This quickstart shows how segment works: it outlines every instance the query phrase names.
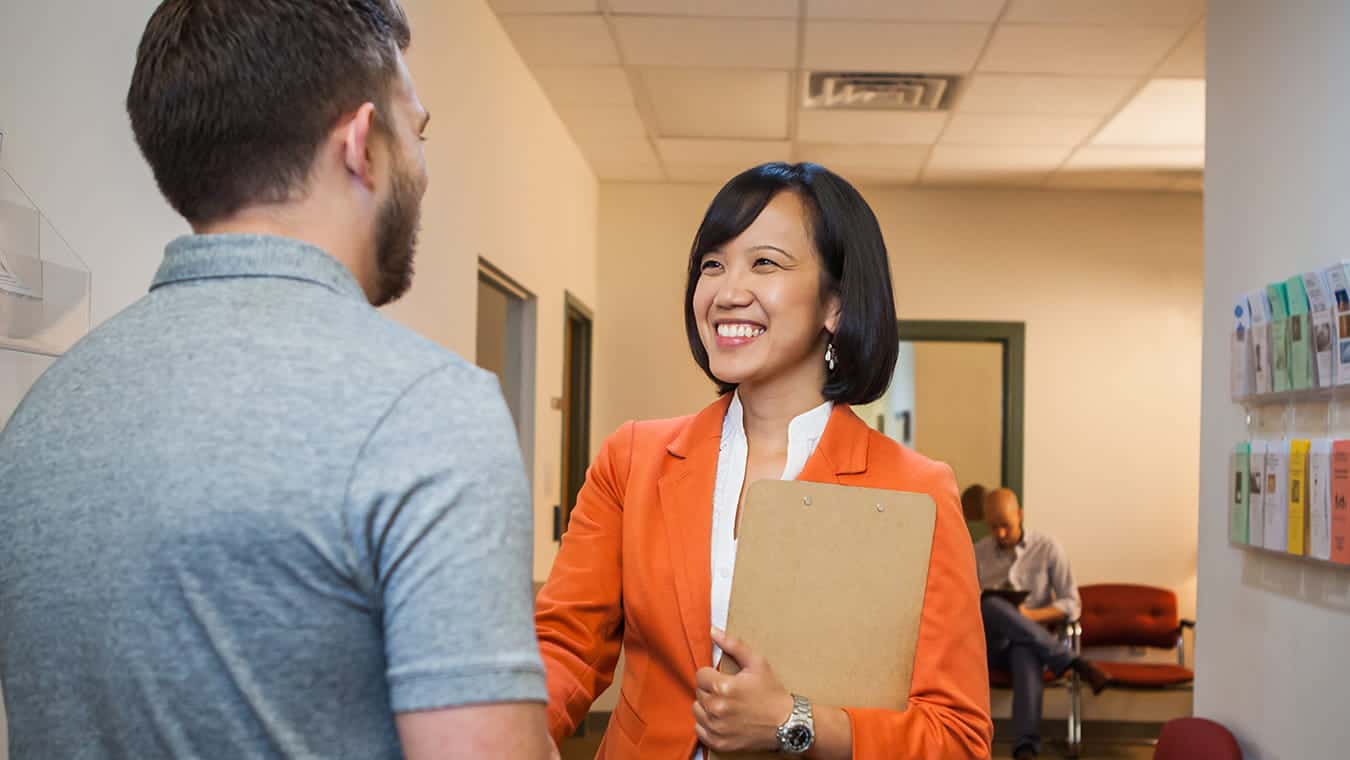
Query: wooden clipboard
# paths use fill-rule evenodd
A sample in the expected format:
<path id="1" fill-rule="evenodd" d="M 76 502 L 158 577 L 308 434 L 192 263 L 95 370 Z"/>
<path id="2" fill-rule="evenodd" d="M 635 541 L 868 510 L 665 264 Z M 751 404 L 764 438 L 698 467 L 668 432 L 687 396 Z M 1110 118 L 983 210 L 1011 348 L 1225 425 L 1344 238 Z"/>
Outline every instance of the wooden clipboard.
<path id="1" fill-rule="evenodd" d="M 804 482 L 771 480 L 753 483 L 743 504 L 727 629 L 767 659 L 786 688 L 819 704 L 904 710 L 907 705 L 936 519 L 936 505 L 929 495 Z M 778 753 L 710 753 L 712 760 L 772 760 Z M 728 674 L 740 670 L 731 657 L 723 657 L 719 669 Z"/>

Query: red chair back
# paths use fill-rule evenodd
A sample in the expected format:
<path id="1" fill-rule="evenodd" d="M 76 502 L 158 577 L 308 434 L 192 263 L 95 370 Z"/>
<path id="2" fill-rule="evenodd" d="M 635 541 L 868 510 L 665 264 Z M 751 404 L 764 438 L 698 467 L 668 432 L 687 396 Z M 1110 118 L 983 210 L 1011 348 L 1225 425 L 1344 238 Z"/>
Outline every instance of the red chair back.
<path id="1" fill-rule="evenodd" d="M 1080 586 L 1081 602 L 1082 646 L 1144 646 L 1168 649 L 1176 648 L 1179 625 L 1179 619 L 1176 594 L 1169 590 L 1155 587 L 1129 584 L 1097 584 Z"/>
<path id="2" fill-rule="evenodd" d="M 1156 747 L 1153 760 L 1242 760 L 1241 750 L 1235 738 L 1225 727 L 1213 721 L 1201 718 L 1188 717 L 1172 720 L 1164 725 Z"/>

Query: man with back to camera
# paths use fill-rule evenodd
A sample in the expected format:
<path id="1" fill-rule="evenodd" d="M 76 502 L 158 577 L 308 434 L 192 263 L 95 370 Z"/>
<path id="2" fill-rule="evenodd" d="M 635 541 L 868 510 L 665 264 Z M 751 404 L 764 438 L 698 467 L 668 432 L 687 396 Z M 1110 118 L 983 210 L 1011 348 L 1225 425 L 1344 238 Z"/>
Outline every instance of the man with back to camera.
<path id="1" fill-rule="evenodd" d="M 408 289 L 426 169 L 420 142 L 428 121 L 402 56 L 412 36 L 397 0 L 166 0 L 155 10 L 141 41 L 127 101 L 133 131 L 163 193 L 196 233 L 171 242 L 148 295 L 86 337 L 39 380 L 0 435 L 0 666 L 14 758 L 547 758 L 544 678 L 532 623 L 530 503 L 512 424 L 493 377 L 376 313 Z"/>
<path id="2" fill-rule="evenodd" d="M 987 493 L 984 503 L 984 520 L 991 534 L 976 543 L 975 552 L 981 589 L 1029 592 L 1019 607 L 1001 596 L 985 593 L 981 601 L 990 668 L 1010 671 L 1013 682 L 1014 759 L 1037 758 L 1041 747 L 1039 734 L 1043 691 L 1042 670 L 1048 668 L 1057 675 L 1073 668 L 1097 695 L 1108 685 L 1108 675 L 1087 660 L 1077 657 L 1067 643 L 1054 636 L 1046 627 L 1077 619 L 1082 607 L 1066 554 L 1056 540 L 1042 533 L 1023 529 L 1023 511 L 1013 490 L 1002 488 Z"/>

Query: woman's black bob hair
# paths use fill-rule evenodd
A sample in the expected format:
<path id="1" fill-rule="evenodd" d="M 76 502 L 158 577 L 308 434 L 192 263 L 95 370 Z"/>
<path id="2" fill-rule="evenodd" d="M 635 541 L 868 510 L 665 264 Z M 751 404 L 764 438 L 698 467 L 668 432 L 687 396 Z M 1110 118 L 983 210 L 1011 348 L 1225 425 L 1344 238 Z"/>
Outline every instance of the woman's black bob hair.
<path id="1" fill-rule="evenodd" d="M 898 328 L 888 257 L 880 227 L 870 207 L 850 183 L 817 163 L 767 163 L 748 170 L 731 179 L 714 198 L 695 236 L 690 252 L 685 300 L 685 322 L 690 349 L 698 365 L 716 383 L 721 393 L 731 392 L 737 386 L 719 380 L 710 370 L 708 353 L 700 337 L 692 303 L 704 255 L 725 245 L 746 230 L 774 197 L 783 192 L 795 192 L 804 202 L 822 267 L 822 298 L 833 292 L 840 298 L 841 312 L 833 342 L 836 355 L 836 368 L 828 373 L 822 395 L 832 402 L 853 405 L 869 403 L 881 397 L 890 385 L 898 355 Z"/>

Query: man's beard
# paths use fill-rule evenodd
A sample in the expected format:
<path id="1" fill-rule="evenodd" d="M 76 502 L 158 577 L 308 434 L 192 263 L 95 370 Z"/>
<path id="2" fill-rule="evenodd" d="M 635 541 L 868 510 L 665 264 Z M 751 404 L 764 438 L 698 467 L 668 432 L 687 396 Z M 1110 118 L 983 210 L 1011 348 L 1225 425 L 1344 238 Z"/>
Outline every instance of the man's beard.
<path id="1" fill-rule="evenodd" d="M 381 307 L 394 301 L 406 293 L 411 286 L 414 272 L 413 262 L 420 222 L 421 190 L 410 172 L 395 172 L 389 197 L 379 212 L 376 231 L 376 264 L 377 288 L 373 304 Z"/>

